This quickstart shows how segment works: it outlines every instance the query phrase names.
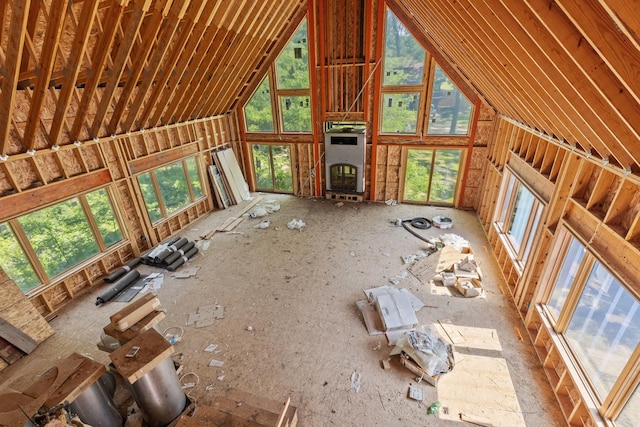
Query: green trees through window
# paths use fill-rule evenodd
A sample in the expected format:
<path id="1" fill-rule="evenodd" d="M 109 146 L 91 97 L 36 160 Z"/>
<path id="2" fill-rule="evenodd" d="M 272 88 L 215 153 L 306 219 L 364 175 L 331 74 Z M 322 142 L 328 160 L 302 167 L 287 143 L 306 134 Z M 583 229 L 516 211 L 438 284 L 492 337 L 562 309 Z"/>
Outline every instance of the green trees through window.
<path id="1" fill-rule="evenodd" d="M 469 131 L 469 127 L 472 109 L 471 104 L 451 80 L 442 70 L 440 66 L 436 65 L 433 82 L 432 97 L 428 126 L 428 135 L 467 135 Z"/>
<path id="2" fill-rule="evenodd" d="M 254 144 L 252 149 L 257 189 L 289 193 L 293 191 L 293 184 L 290 155 L 290 149 L 288 145 Z"/>
<path id="3" fill-rule="evenodd" d="M 109 197 L 107 190 L 103 188 L 53 205 L 11 220 L 0 225 L 0 265 L 17 284 L 23 292 L 28 292 L 41 284 L 79 264 L 103 250 L 123 240 L 123 236 Z"/>
<path id="4" fill-rule="evenodd" d="M 253 132 L 274 133 L 274 128 L 273 111 L 272 107 L 269 81 L 269 77 L 267 74 L 256 91 L 244 107 L 244 111 L 246 132 Z"/>
<path id="5" fill-rule="evenodd" d="M 461 150 L 451 149 L 407 149 L 404 190 L 404 200 L 414 202 L 447 205 L 453 205 L 456 191 L 461 157 Z"/>

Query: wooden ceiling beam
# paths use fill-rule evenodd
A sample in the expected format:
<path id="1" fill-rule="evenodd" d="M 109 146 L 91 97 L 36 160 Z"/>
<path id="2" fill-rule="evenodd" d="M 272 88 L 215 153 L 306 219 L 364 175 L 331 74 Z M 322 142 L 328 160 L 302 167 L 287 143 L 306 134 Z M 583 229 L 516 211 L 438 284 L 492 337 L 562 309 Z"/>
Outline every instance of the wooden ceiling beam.
<path id="1" fill-rule="evenodd" d="M 215 4 L 206 0 L 201 0 L 198 2 L 192 2 L 184 20 L 180 23 L 180 33 L 165 61 L 162 67 L 162 73 L 157 77 L 150 95 L 147 100 L 145 106 L 139 114 L 137 120 L 137 127 L 142 128 L 149 127 L 147 122 L 154 108 L 164 109 L 159 103 L 161 95 L 165 89 L 166 85 L 172 74 L 176 73 L 176 65 L 180 57 L 185 53 L 187 44 L 192 39 L 196 45 L 203 33 L 194 33 L 194 29 L 205 11 L 205 20 L 209 18 L 209 14 L 215 10 Z M 206 12 L 204 7 L 208 5 Z M 189 55 L 193 50 L 192 46 Z"/>
<path id="2" fill-rule="evenodd" d="M 48 88 L 50 79 L 53 71 L 57 52 L 66 17 L 68 0 L 53 0 L 51 4 L 51 13 L 50 13 L 44 42 L 40 58 L 37 66 L 39 71 L 27 120 L 23 139 L 26 150 L 34 150 L 36 131 L 39 127 L 42 111 Z"/>
<path id="3" fill-rule="evenodd" d="M 26 32 L 27 32 L 28 12 L 31 0 L 17 0 L 13 2 L 10 23 L 4 67 L 4 77 L 1 83 L 2 95 L 0 102 L 0 153 L 3 157 L 7 154 L 9 147 L 9 141 L 10 127 L 14 111 L 16 90 Z"/>
<path id="4" fill-rule="evenodd" d="M 82 92 L 82 96 L 81 101 L 77 109 L 71 130 L 71 140 L 79 140 L 81 130 L 90 112 L 90 107 L 98 86 L 101 81 L 105 66 L 108 57 L 123 14 L 129 0 L 120 0 L 113 3 L 106 13 L 104 20 L 103 30 L 94 48 L 91 64 L 92 73 Z"/>
<path id="5" fill-rule="evenodd" d="M 102 125 L 116 90 L 126 69 L 125 65 L 130 55 L 135 44 L 135 41 L 144 19 L 151 5 L 151 0 L 134 0 L 133 6 L 124 31 L 114 62 L 108 73 L 108 78 L 89 132 L 89 138 L 98 137 Z"/>
<path id="6" fill-rule="evenodd" d="M 542 45 L 542 51 L 548 57 L 559 72 L 559 76 L 570 80 L 583 101 L 583 107 L 591 109 L 598 118 L 615 135 L 617 143 L 611 146 L 613 155 L 622 167 L 640 165 L 640 144 L 638 144 L 639 134 L 620 118 L 617 114 L 630 114 L 629 108 L 635 107 L 637 119 L 637 103 L 611 108 L 611 102 L 624 102 L 624 97 L 629 95 L 627 91 L 621 90 L 620 83 L 611 78 L 610 71 L 601 66 L 602 62 L 588 43 L 581 43 L 582 36 L 558 7 L 552 3 L 551 7 L 544 1 L 524 1 L 529 8 L 515 7 L 506 1 L 500 0 L 536 42 Z"/>
<path id="7" fill-rule="evenodd" d="M 148 61 L 147 66 L 144 71 L 142 83 L 138 87 L 136 97 L 134 101 L 129 108 L 127 117 L 122 125 L 124 131 L 131 131 L 133 127 L 136 117 L 159 71 L 163 61 L 181 21 L 183 19 L 191 0 L 175 0 L 172 5 L 164 26 L 160 33 L 156 42 L 155 48 Z"/>
<path id="8" fill-rule="evenodd" d="M 609 15 L 615 22 L 619 30 L 625 34 L 636 44 L 637 48 L 640 48 L 640 14 L 638 14 L 638 4 L 627 0 L 599 0 L 600 4 L 608 11 Z"/>
<path id="9" fill-rule="evenodd" d="M 81 68 L 83 58 L 87 49 L 93 23 L 97 13 L 100 0 L 85 0 L 83 5 L 78 27 L 76 30 L 70 56 L 67 63 L 66 69 L 66 73 L 56 107 L 49 134 L 49 139 L 51 144 L 58 145 L 63 126 L 66 121 L 66 116 L 70 102 L 75 90 L 75 84 Z"/>
<path id="10" fill-rule="evenodd" d="M 175 92 L 162 117 L 162 123 L 167 124 L 172 123 L 179 106 L 188 93 L 192 92 L 190 88 L 193 85 L 202 77 L 210 62 L 213 58 L 210 49 L 216 44 L 216 40 L 223 38 L 225 31 L 217 25 L 211 24 L 208 28 L 205 35 L 195 51 L 194 55 L 190 60 L 187 70 L 177 84 L 180 89 Z M 218 9 L 213 17 L 220 15 L 224 16 L 230 10 L 227 8 Z M 216 22 L 215 17 L 212 22 Z"/>
<path id="11" fill-rule="evenodd" d="M 150 119 L 149 125 L 153 127 L 161 124 L 161 118 L 163 113 L 170 103 L 170 101 L 174 96 L 181 80 L 186 77 L 187 68 L 191 62 L 197 62 L 196 58 L 198 47 L 203 43 L 207 43 L 207 35 L 213 19 L 221 4 L 220 2 L 209 2 L 207 7 L 203 12 L 204 21 L 199 19 L 193 30 L 195 35 L 190 38 L 188 43 L 183 50 L 171 76 L 167 83 L 162 99 L 155 103 L 154 113 Z"/>
<path id="12" fill-rule="evenodd" d="M 147 63 L 150 54 L 155 44 L 159 32 L 172 4 L 172 0 L 157 1 L 151 16 L 144 25 L 144 33 L 137 36 L 140 38 L 139 48 L 135 50 L 133 54 L 136 59 L 133 63 L 114 109 L 107 127 L 108 134 L 116 134 L 121 120 L 125 113 L 130 99 Z"/>
<path id="13" fill-rule="evenodd" d="M 40 5 L 40 0 L 32 0 L 30 4 L 29 11 L 27 26 L 27 35 L 33 40 L 39 19 Z M 23 52 L 20 69 L 20 73 L 21 73 L 30 69 L 29 64 L 30 55 L 29 55 L 28 51 Z M 34 58 L 34 65 L 36 62 L 36 58 Z M 2 14 L 0 16 L 4 17 L 6 15 Z"/>

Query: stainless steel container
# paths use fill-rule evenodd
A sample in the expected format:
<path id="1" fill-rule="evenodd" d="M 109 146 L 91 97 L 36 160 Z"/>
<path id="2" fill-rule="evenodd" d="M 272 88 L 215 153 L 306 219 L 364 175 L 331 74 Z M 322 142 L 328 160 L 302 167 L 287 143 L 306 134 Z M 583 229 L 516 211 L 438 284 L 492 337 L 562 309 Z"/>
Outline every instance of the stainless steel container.
<path id="1" fill-rule="evenodd" d="M 130 386 L 134 399 L 140 408 L 142 412 L 144 420 L 149 427 L 164 427 L 180 415 L 186 406 L 187 400 L 186 396 L 183 391 L 176 373 L 173 361 L 169 357 L 143 376 Z"/>
<path id="2" fill-rule="evenodd" d="M 78 415 L 83 422 L 94 427 L 123 427 L 123 419 L 115 406 L 110 396 L 103 385 L 100 381 L 96 381 L 79 395 L 70 405 L 70 410 Z"/>

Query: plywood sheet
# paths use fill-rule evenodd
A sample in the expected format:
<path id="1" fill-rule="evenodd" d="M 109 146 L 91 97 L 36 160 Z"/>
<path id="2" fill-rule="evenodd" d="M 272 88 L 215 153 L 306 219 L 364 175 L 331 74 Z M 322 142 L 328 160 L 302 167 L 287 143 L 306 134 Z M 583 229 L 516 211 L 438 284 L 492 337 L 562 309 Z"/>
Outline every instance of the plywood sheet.
<path id="1" fill-rule="evenodd" d="M 414 263 L 409 269 L 410 272 L 424 284 L 428 283 L 434 275 L 447 269 L 457 262 L 464 258 L 466 255 L 461 253 L 451 246 L 444 246 L 442 249 L 429 256 L 422 259 Z"/>

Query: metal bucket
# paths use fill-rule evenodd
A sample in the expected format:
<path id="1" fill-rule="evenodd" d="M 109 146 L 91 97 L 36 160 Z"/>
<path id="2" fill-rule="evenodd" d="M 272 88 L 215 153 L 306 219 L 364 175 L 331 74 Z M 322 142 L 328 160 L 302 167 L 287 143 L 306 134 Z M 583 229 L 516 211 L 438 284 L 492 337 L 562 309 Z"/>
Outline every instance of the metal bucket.
<path id="1" fill-rule="evenodd" d="M 176 373 L 173 361 L 168 357 L 156 367 L 143 376 L 130 386 L 134 399 L 140 408 L 142 412 L 144 420 L 149 427 L 160 427 L 165 426 L 178 417 L 186 407 L 187 399 L 183 391 Z"/>
<path id="2" fill-rule="evenodd" d="M 69 405 L 72 412 L 76 413 L 83 422 L 94 427 L 123 427 L 123 419 L 117 409 L 111 398 L 100 381 L 96 381 L 88 388 L 84 391 Z"/>

